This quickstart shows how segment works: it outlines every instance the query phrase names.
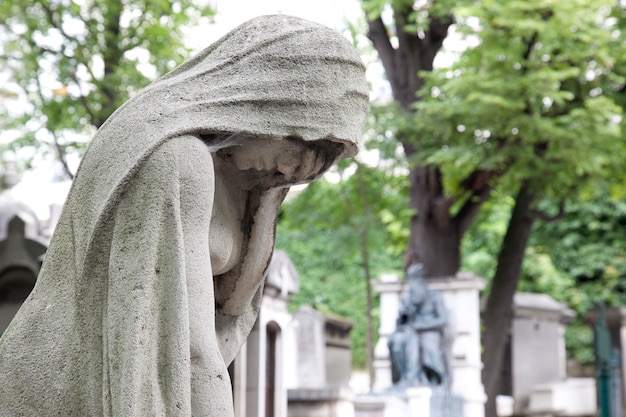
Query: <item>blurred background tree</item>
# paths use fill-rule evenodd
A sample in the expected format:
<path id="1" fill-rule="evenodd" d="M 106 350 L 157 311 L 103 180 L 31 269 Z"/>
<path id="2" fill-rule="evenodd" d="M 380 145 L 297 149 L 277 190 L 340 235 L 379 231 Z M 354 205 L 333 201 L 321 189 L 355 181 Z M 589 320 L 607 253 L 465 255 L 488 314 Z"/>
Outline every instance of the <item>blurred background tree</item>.
<path id="1" fill-rule="evenodd" d="M 97 1 L 43 0 L 34 2 L 25 0 L 5 0 L 0 5 L 0 60 L 3 70 L 11 81 L 3 91 L 3 100 L 8 113 L 0 119 L 0 131 L 10 131 L 11 141 L 2 147 L 14 150 L 30 147 L 38 152 L 54 152 L 63 165 L 65 173 L 71 178 L 73 174 L 67 162 L 67 155 L 83 148 L 91 135 L 130 95 L 187 58 L 189 52 L 184 46 L 185 28 L 213 15 L 209 8 L 200 6 L 192 0 L 162 1 L 138 0 L 105 0 Z"/>
<path id="2" fill-rule="evenodd" d="M 462 201 L 468 179 L 478 172 L 489 173 L 488 187 L 498 187 L 514 201 L 503 238 L 500 243 L 483 319 L 484 370 L 483 379 L 488 397 L 487 416 L 495 416 L 495 396 L 499 394 L 501 366 L 512 314 L 512 301 L 520 279 L 524 257 L 533 226 L 537 220 L 555 220 L 562 216 L 566 203 L 577 200 L 604 181 L 610 181 L 623 168 L 626 148 L 622 135 L 622 110 L 615 98 L 623 89 L 624 79 L 613 67 L 623 54 L 624 38 L 611 11 L 612 3 L 607 1 L 548 2 L 486 1 L 456 8 L 458 30 L 477 44 L 463 51 L 453 66 L 428 73 L 412 126 L 420 140 L 416 158 L 419 164 L 436 167 L 442 178 L 443 194 L 449 196 L 453 212 L 457 201 Z M 542 210 L 540 203 L 547 199 L 556 203 L 553 210 Z"/>
<path id="3" fill-rule="evenodd" d="M 426 276 L 454 275 L 462 264 L 463 237 L 472 227 L 471 239 L 487 243 L 491 253 L 485 256 L 485 250 L 470 253 L 468 261 L 482 261 L 491 278 L 486 309 L 483 315 L 485 364 L 483 379 L 489 398 L 487 416 L 494 416 L 502 359 L 510 325 L 512 299 L 520 281 L 532 229 L 563 217 L 568 203 L 584 200 L 594 190 L 617 177 L 624 163 L 625 147 L 622 131 L 622 105 L 624 97 L 624 57 L 623 10 L 611 2 L 580 0 L 566 4 L 558 1 L 514 1 L 448 2 L 444 0 L 431 2 L 363 0 L 369 26 L 368 35 L 378 53 L 391 87 L 394 103 L 385 111 L 378 111 L 377 129 L 399 142 L 409 163 L 410 206 L 413 210 L 406 262 L 424 262 Z M 451 65 L 433 69 L 435 57 L 445 51 L 442 47 L 450 29 L 464 46 Z M 555 270 L 552 260 L 534 247 L 528 252 L 537 264 L 531 263 L 526 272 L 528 281 Z M 526 289 L 557 290 L 564 283 L 558 280 L 549 285 L 526 285 Z M 475 223 L 480 208 L 491 198 L 498 199 Z M 496 239 L 487 241 L 475 231 L 487 231 Z M 494 216 L 499 222 L 487 226 Z"/>
<path id="4" fill-rule="evenodd" d="M 435 58 L 440 51 L 454 21 L 453 5 L 464 2 L 444 0 L 429 2 L 416 2 L 412 0 L 362 0 L 368 23 L 368 36 L 377 52 L 390 85 L 393 99 L 390 112 L 381 112 L 378 124 L 393 124 L 394 140 L 400 144 L 406 158 L 413 159 L 421 146 L 421 137 L 412 129 L 418 90 L 422 89 L 425 79 L 424 74 L 432 70 Z M 410 221 L 410 232 L 404 265 L 420 261 L 424 266 L 424 276 L 453 276 L 459 271 L 461 239 L 489 191 L 489 172 L 479 172 L 468 175 L 468 181 L 463 184 L 465 194 L 461 208 L 452 213 L 451 206 L 454 201 L 444 194 L 441 173 L 436 165 L 412 163 L 408 173 L 410 204 L 413 214 Z"/>

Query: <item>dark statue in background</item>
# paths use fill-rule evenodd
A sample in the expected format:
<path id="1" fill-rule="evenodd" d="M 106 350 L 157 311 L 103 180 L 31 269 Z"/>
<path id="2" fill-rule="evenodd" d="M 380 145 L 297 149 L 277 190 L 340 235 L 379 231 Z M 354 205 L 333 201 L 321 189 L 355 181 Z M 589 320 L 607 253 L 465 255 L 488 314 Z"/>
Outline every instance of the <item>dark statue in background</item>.
<path id="1" fill-rule="evenodd" d="M 407 271 L 408 288 L 402 293 L 400 310 L 398 315 L 396 329 L 389 337 L 388 344 L 392 365 L 392 375 L 395 388 L 405 388 L 413 386 L 425 385 L 429 386 L 442 385 L 447 379 L 446 357 L 442 343 L 443 337 L 443 330 L 447 323 L 447 314 L 440 294 L 428 288 L 422 274 L 422 264 L 412 264 Z"/>

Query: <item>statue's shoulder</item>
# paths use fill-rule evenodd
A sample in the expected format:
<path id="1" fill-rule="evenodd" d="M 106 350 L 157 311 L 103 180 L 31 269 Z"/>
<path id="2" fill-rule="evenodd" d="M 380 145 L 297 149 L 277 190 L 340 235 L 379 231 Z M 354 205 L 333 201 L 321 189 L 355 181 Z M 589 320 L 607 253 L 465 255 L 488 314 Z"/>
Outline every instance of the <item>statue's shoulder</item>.
<path id="1" fill-rule="evenodd" d="M 434 306 L 444 305 L 443 304 L 443 298 L 440 292 L 435 290 L 431 290 L 429 289 L 427 293 L 426 300 L 426 302 Z"/>

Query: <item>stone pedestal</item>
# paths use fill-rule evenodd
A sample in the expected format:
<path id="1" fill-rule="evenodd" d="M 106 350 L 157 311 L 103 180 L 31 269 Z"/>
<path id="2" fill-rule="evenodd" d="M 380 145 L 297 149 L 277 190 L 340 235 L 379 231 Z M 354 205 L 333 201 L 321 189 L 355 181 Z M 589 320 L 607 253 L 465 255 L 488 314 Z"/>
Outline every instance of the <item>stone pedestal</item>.
<path id="1" fill-rule="evenodd" d="M 511 329 L 510 355 L 511 359 L 511 379 L 512 395 L 514 399 L 514 409 L 516 413 L 523 413 L 528 411 L 530 395 L 536 386 L 560 382 L 566 379 L 565 325 L 575 318 L 575 313 L 565 305 L 544 294 L 526 293 L 519 292 L 514 295 L 513 317 Z"/>
<path id="2" fill-rule="evenodd" d="M 412 387 L 396 394 L 376 395 L 361 396 L 356 398 L 354 402 L 354 417 L 428 417 L 432 415 L 431 411 L 432 391 L 431 387 Z"/>
<path id="3" fill-rule="evenodd" d="M 355 399 L 354 405 L 355 417 L 384 417 L 385 409 L 385 401 L 383 397 L 373 397 L 366 396 Z"/>
<path id="4" fill-rule="evenodd" d="M 432 394 L 432 390 L 427 387 L 416 387 L 407 389 L 407 400 L 409 408 L 410 416 L 414 417 L 431 416 L 431 410 L 430 403 Z"/>
<path id="5" fill-rule="evenodd" d="M 404 287 L 405 281 L 400 279 L 398 275 L 394 274 L 385 274 L 380 277 L 380 281 L 374 282 L 373 285 L 380 297 L 380 313 L 379 338 L 374 351 L 374 360 L 373 364 L 375 371 L 375 380 L 373 386 L 374 391 L 382 391 L 392 385 L 392 376 L 391 365 L 388 346 L 388 338 L 395 329 L 396 325 L 396 320 L 400 306 L 400 295 Z"/>
<path id="6" fill-rule="evenodd" d="M 400 395 L 377 396 L 369 396 L 359 397 L 354 401 L 355 417 L 412 417 L 409 401 L 407 395 Z M 428 414 L 423 414 L 418 417 L 428 417 Z"/>
<path id="7" fill-rule="evenodd" d="M 444 277 L 428 280 L 430 288 L 441 293 L 449 313 L 449 323 L 446 338 L 449 348 L 450 371 L 452 376 L 451 392 L 463 398 L 463 417 L 483 417 L 486 397 L 481 378 L 482 370 L 480 328 L 480 300 L 479 291 L 485 287 L 486 280 L 472 273 L 460 272 L 454 277 Z"/>
<path id="8" fill-rule="evenodd" d="M 351 355 L 349 334 L 353 324 L 345 320 L 325 316 L 306 304 L 294 313 L 290 329 L 293 336 L 295 362 L 293 364 L 294 376 L 290 381 L 288 393 L 288 417 L 350 417 L 354 415 L 353 399 L 354 395 L 348 386 L 351 372 Z"/>
<path id="9" fill-rule="evenodd" d="M 596 415 L 597 411 L 596 400 L 596 386 L 594 378 L 571 378 L 566 380 L 552 383 L 534 386 L 530 394 L 530 400 L 527 414 L 536 415 L 541 415 L 590 416 Z"/>
<path id="10" fill-rule="evenodd" d="M 452 383 L 451 392 L 463 398 L 463 417 L 483 417 L 486 398 L 481 378 L 482 364 L 481 360 L 479 292 L 485 285 L 485 280 L 471 273 L 460 273 L 453 277 L 428 278 L 427 282 L 430 288 L 439 292 L 448 311 L 449 322 L 444 335 L 444 343 L 448 356 Z M 374 390 L 381 391 L 392 385 L 391 374 L 391 367 L 387 342 L 389 335 L 394 331 L 400 302 L 400 295 L 406 283 L 396 275 L 382 275 L 380 280 L 373 285 L 380 295 L 380 316 L 379 340 L 376 346 L 374 364 L 376 375 Z"/>
<path id="11" fill-rule="evenodd" d="M 331 388 L 323 389 L 290 389 L 288 392 L 288 417 L 328 417 L 332 416 L 345 417 L 354 417 L 354 395 L 349 389 L 335 389 Z"/>

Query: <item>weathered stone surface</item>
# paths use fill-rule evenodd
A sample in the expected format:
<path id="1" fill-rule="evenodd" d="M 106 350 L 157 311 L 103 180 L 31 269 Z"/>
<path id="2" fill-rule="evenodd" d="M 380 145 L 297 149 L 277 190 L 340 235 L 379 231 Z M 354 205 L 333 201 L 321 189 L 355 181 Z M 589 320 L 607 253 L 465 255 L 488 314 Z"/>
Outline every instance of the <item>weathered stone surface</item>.
<path id="1" fill-rule="evenodd" d="M 349 42 L 328 28 L 289 16 L 266 16 L 249 21 L 150 86 L 122 106 L 99 130 L 85 155 L 53 237 L 37 285 L 0 341 L 0 416 L 232 416 L 232 391 L 226 369 L 248 334 L 257 316 L 263 279 L 272 251 L 276 213 L 289 185 L 313 180 L 340 158 L 355 154 L 367 110 L 367 86 L 361 61 Z"/>

